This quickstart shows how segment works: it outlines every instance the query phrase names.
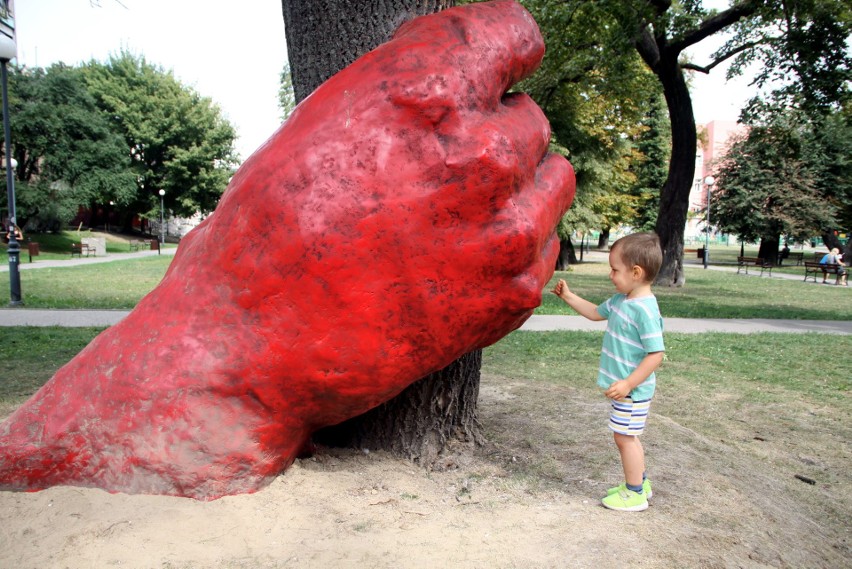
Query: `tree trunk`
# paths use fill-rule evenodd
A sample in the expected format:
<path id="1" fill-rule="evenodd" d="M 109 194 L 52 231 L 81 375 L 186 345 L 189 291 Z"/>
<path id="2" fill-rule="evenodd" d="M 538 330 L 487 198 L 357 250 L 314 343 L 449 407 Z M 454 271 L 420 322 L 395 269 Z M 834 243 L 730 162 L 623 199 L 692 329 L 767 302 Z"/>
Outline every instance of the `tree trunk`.
<path id="1" fill-rule="evenodd" d="M 577 263 L 578 262 L 574 246 L 570 238 L 560 240 L 560 252 L 557 259 L 556 270 L 565 270 L 568 265 Z"/>
<path id="2" fill-rule="evenodd" d="M 778 256 L 780 249 L 780 234 L 775 234 L 773 235 L 769 235 L 761 236 L 761 240 L 759 246 L 758 257 L 770 261 L 774 264 L 777 264 Z"/>
<path id="3" fill-rule="evenodd" d="M 431 465 L 450 440 L 457 437 L 476 442 L 481 441 L 481 429 L 476 417 L 476 407 L 480 382 L 481 351 L 477 350 L 462 357 L 446 368 L 414 383 L 394 399 L 363 415 L 317 433 L 316 442 L 392 451 L 416 460 L 426 466 Z M 364 2 L 356 0 L 318 0 L 310 2 L 295 0 L 282 0 L 282 4 L 292 81 L 297 104 L 327 79 L 362 55 L 389 39 L 400 24 L 417 16 L 436 12 L 454 5 L 455 0 L 384 0 L 380 2 Z"/>
<path id="4" fill-rule="evenodd" d="M 663 263 L 655 284 L 663 286 L 683 286 L 685 281 L 683 265 L 684 231 L 686 226 L 689 197 L 695 173 L 695 158 L 697 147 L 696 130 L 691 100 L 684 76 L 678 62 L 678 53 L 664 52 L 654 70 L 662 84 L 669 111 L 672 133 L 672 148 L 667 179 L 660 193 L 660 208 L 655 231 L 659 236 L 663 253 Z"/>
<path id="5" fill-rule="evenodd" d="M 417 16 L 436 12 L 455 5 L 455 0 L 311 0 L 282 0 L 282 5 L 288 53 L 293 87 L 297 104 L 305 98 L 326 80 L 364 54 L 390 39 L 394 31 L 403 23 Z"/>
<path id="6" fill-rule="evenodd" d="M 829 252 L 832 248 L 837 248 L 842 251 L 843 250 L 843 246 L 836 232 L 832 231 L 827 231 L 822 234 L 822 239 L 825 246 Z"/>
<path id="7" fill-rule="evenodd" d="M 476 418 L 476 404 L 478 397 L 481 362 L 481 351 L 475 351 L 464 356 L 446 368 L 417 381 L 392 400 L 362 415 L 315 433 L 314 441 L 323 444 L 375 450 L 387 450 L 428 466 L 434 464 L 442 450 L 452 440 L 482 443 L 481 427 Z"/>
<path id="8" fill-rule="evenodd" d="M 597 247 L 600 250 L 604 250 L 604 251 L 608 249 L 608 244 L 610 236 L 610 228 L 602 228 L 599 237 Z"/>

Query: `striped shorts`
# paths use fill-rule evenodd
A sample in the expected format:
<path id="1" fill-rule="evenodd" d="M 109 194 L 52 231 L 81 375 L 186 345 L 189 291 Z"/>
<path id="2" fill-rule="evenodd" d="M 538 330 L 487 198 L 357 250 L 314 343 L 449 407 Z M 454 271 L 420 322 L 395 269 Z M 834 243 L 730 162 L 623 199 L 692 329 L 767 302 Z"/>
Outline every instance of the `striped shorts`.
<path id="1" fill-rule="evenodd" d="M 611 409 L 609 425 L 610 429 L 615 432 L 624 435 L 637 436 L 642 434 L 644 430 L 650 406 L 651 400 L 633 401 L 630 397 L 620 400 L 611 400 Z"/>

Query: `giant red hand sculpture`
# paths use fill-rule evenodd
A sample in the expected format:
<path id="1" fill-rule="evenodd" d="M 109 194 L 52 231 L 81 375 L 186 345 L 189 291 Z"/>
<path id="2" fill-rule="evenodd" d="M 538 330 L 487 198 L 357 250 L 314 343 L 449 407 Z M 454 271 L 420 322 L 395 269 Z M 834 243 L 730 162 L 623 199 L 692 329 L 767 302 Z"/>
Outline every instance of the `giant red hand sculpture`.
<path id="1" fill-rule="evenodd" d="M 500 1 L 448 10 L 404 24 L 391 41 L 353 63 L 306 99 L 279 131 L 246 162 L 233 179 L 215 213 L 185 238 L 163 282 L 122 322 L 102 333 L 0 427 L 0 488 L 33 490 L 61 484 L 98 487 L 111 491 L 181 495 L 205 500 L 259 489 L 288 466 L 313 431 L 357 415 L 395 396 L 412 382 L 515 330 L 540 302 L 542 289 L 551 275 L 559 245 L 553 229 L 573 198 L 573 172 L 564 158 L 545 154 L 550 132 L 544 115 L 526 95 L 503 95 L 511 85 L 537 68 L 544 45 L 532 17 L 516 2 Z"/>

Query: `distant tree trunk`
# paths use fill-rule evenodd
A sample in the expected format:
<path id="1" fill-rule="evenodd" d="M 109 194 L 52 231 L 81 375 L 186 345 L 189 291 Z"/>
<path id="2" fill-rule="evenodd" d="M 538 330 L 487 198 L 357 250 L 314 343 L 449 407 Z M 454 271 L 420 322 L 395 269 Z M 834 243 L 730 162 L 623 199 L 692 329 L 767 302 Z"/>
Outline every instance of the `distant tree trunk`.
<path id="1" fill-rule="evenodd" d="M 566 267 L 571 264 L 576 264 L 578 261 L 572 241 L 570 238 L 566 239 L 560 239 L 560 251 L 556 265 L 556 270 L 565 270 Z"/>
<path id="2" fill-rule="evenodd" d="M 758 252 L 758 257 L 770 261 L 775 265 L 777 262 L 778 256 L 780 249 L 780 234 L 776 234 L 770 235 L 761 236 L 761 239 Z"/>
<path id="3" fill-rule="evenodd" d="M 434 461 L 449 440 L 460 437 L 472 441 L 481 441 L 481 429 L 476 417 L 476 407 L 480 382 L 481 351 L 477 350 L 462 357 L 443 370 L 432 374 L 413 384 L 394 399 L 359 417 L 317 433 L 316 442 L 394 451 L 428 466 Z M 436 12 L 454 5 L 455 0 L 384 0 L 380 2 L 364 2 L 360 0 L 282 0 L 282 4 L 292 81 L 297 103 L 305 98 L 327 79 L 362 55 L 389 39 L 400 24 L 417 16 Z"/>
<path id="4" fill-rule="evenodd" d="M 610 228 L 602 228 L 599 237 L 597 247 L 600 250 L 607 250 L 610 236 Z"/>
<path id="5" fill-rule="evenodd" d="M 828 251 L 833 248 L 837 248 L 842 251 L 844 248 L 840 241 L 839 237 L 833 231 L 829 231 L 822 234 L 822 239 Z"/>

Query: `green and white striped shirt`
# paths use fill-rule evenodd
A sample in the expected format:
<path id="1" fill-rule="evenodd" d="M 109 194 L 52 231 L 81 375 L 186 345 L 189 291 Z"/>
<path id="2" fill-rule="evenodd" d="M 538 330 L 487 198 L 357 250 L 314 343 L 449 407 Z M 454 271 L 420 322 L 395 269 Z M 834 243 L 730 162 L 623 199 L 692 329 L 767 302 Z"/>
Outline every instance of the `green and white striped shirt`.
<path id="1" fill-rule="evenodd" d="M 649 353 L 665 351 L 663 339 L 663 322 L 655 296 L 651 295 L 629 300 L 626 295 L 618 293 L 597 307 L 597 312 L 607 320 L 607 327 L 603 342 L 597 385 L 606 389 L 615 382 L 626 378 Z M 654 394 L 657 376 L 653 373 L 629 394 L 634 401 L 650 400 Z"/>

